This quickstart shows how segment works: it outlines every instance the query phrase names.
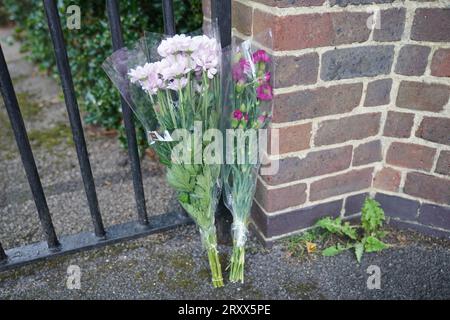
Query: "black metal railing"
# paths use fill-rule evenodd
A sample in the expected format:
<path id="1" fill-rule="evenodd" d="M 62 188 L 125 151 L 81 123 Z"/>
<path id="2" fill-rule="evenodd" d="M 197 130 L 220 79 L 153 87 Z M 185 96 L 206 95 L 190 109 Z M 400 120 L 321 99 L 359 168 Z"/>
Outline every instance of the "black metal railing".
<path id="1" fill-rule="evenodd" d="M 134 123 L 131 109 L 125 101 L 121 101 L 122 110 L 125 128 L 136 204 L 137 220 L 105 228 L 99 208 L 97 195 L 75 92 L 65 43 L 58 11 L 55 0 L 43 0 L 46 15 L 70 123 L 85 191 L 93 223 L 94 231 L 62 236 L 58 239 L 54 228 L 44 192 L 22 117 L 15 92 L 2 49 L 0 48 L 0 90 L 3 97 L 8 115 L 37 210 L 38 216 L 47 241 L 24 245 L 4 251 L 0 242 L 0 271 L 56 256 L 98 247 L 163 231 L 192 221 L 183 212 L 171 212 L 161 215 L 148 217 L 147 212 Z M 217 17 L 223 48 L 231 43 L 231 0 L 212 0 L 212 17 Z M 113 50 L 119 49 L 124 46 L 122 34 L 119 11 L 119 5 L 117 0 L 106 0 L 107 13 L 112 37 Z M 165 33 L 169 35 L 175 34 L 175 20 L 172 0 L 162 0 Z"/>

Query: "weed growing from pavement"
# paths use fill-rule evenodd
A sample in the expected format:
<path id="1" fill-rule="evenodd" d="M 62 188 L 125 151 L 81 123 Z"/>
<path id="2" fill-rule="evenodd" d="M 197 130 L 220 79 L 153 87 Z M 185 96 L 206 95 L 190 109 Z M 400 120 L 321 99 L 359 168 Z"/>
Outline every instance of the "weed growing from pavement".
<path id="1" fill-rule="evenodd" d="M 333 256 L 348 250 L 353 250 L 355 254 L 357 261 L 360 262 L 364 253 L 378 252 L 390 246 L 380 240 L 386 236 L 386 231 L 381 230 L 385 217 L 384 212 L 379 203 L 372 199 L 366 198 L 361 210 L 361 223 L 357 225 L 342 221 L 341 217 L 336 218 L 326 217 L 321 219 L 315 224 L 315 228 L 309 230 L 299 235 L 293 236 L 286 240 L 286 246 L 289 256 L 299 257 L 303 257 L 306 253 L 310 256 L 320 252 L 324 256 Z"/>

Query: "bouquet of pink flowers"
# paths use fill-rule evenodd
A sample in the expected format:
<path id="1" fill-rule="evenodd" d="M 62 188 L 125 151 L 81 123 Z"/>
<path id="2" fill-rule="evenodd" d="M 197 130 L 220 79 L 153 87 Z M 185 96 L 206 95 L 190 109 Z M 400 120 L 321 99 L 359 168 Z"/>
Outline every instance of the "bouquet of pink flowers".
<path id="1" fill-rule="evenodd" d="M 221 62 L 221 50 L 218 40 L 203 35 L 197 36 L 177 35 L 163 40 L 159 35 L 150 34 L 145 37 L 132 49 L 122 49 L 114 53 L 104 64 L 104 68 L 147 131 L 149 142 L 156 151 L 161 162 L 167 166 L 167 178 L 169 185 L 177 191 L 179 202 L 199 227 L 202 243 L 207 252 L 212 275 L 212 282 L 215 287 L 223 286 L 221 267 L 218 256 L 215 224 L 215 212 L 222 185 L 221 178 L 221 159 L 206 156 L 211 148 L 212 137 L 205 139 L 209 131 L 219 128 L 222 111 L 222 91 L 220 70 Z"/>
<path id="2" fill-rule="evenodd" d="M 223 170 L 224 196 L 224 202 L 231 212 L 233 216 L 232 230 L 233 234 L 233 250 L 231 259 L 229 279 L 233 282 L 244 281 L 245 247 L 247 236 L 250 213 L 256 186 L 256 181 L 260 165 L 259 149 L 265 147 L 262 134 L 266 133 L 264 129 L 269 123 L 271 118 L 269 112 L 263 110 L 263 103 L 271 100 L 274 95 L 270 84 L 271 76 L 269 69 L 270 57 L 264 50 L 252 50 L 250 40 L 244 42 L 234 50 L 235 54 L 232 59 L 232 87 L 229 104 L 231 108 L 228 112 L 229 117 L 227 127 L 233 130 L 227 130 L 227 153 L 226 163 Z"/>

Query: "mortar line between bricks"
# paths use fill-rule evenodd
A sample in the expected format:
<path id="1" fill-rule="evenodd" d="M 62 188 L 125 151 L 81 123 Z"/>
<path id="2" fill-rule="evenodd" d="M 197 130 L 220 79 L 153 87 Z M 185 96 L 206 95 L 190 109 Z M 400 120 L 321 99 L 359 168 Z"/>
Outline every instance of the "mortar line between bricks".
<path id="1" fill-rule="evenodd" d="M 367 41 L 370 41 L 368 42 L 375 40 L 373 39 L 374 35 L 376 26 L 376 22 L 375 25 L 372 20 L 372 27 L 371 29 L 370 27 L 370 31 Z M 369 8 L 369 10 L 366 9 L 366 11 L 369 11 L 368 13 L 370 13 L 372 18 L 372 19 L 376 16 L 374 16 L 375 12 L 373 10 L 371 13 Z M 367 25 L 367 20 L 366 23 Z"/>
<path id="2" fill-rule="evenodd" d="M 435 157 L 434 162 L 431 171 L 434 175 L 442 176 L 441 175 L 444 177 L 448 177 L 448 175 L 442 174 L 436 171 L 440 156 L 443 151 L 447 151 L 446 149 L 441 146 L 437 148 Z M 450 151 L 450 148 L 447 150 Z"/>
<path id="3" fill-rule="evenodd" d="M 233 0 L 245 6 L 254 8 L 277 17 L 293 16 L 307 14 L 341 13 L 345 10 L 344 12 L 358 13 L 361 12 L 366 13 L 371 10 L 372 12 L 377 9 L 385 10 L 387 9 L 404 8 L 406 5 L 414 8 L 435 8 L 439 9 L 444 8 L 448 8 L 448 4 L 446 4 L 444 0 L 433 2 L 428 2 L 421 3 L 409 2 L 406 4 L 401 1 L 396 1 L 392 3 L 376 4 L 368 4 L 363 7 L 359 5 L 349 5 L 345 8 L 338 6 L 332 6 L 327 2 L 320 6 L 296 7 L 281 8 L 267 5 L 250 0 Z"/>
<path id="4" fill-rule="evenodd" d="M 404 192 L 404 188 L 406 181 L 407 172 L 404 170 L 399 170 L 401 179 L 399 184 L 399 188 L 398 192 L 402 194 L 406 194 Z"/>
<path id="5" fill-rule="evenodd" d="M 432 62 L 433 57 L 437 50 L 442 49 L 439 47 L 432 47 L 429 54 L 427 61 L 427 65 L 424 74 L 424 76 L 432 76 L 431 72 L 431 68 Z"/>
<path id="6" fill-rule="evenodd" d="M 444 114 L 450 115 L 450 96 L 446 106 L 444 106 L 443 111 Z"/>
<path id="7" fill-rule="evenodd" d="M 315 145 L 315 141 L 314 137 L 315 137 L 319 128 L 319 126 L 320 120 L 314 119 L 312 119 L 311 126 L 310 146 L 309 150 L 312 150 L 317 148 Z M 283 156 L 283 154 L 280 154 L 280 156 Z M 305 149 L 304 151 L 308 150 L 309 149 Z M 296 151 L 292 152 L 291 153 L 295 153 Z M 285 153 L 285 154 L 289 154 L 290 153 Z M 278 128 L 282 128 L 284 127 L 280 127 Z"/>
<path id="8" fill-rule="evenodd" d="M 352 147 L 350 159 L 350 162 L 349 169 L 353 169 L 354 167 L 353 163 L 354 161 L 355 149 L 358 147 L 353 144 L 355 143 L 351 143 Z M 360 145 L 359 143 L 358 146 Z"/>
<path id="9" fill-rule="evenodd" d="M 360 103 L 357 108 L 365 108 L 364 105 L 365 99 L 366 101 L 368 85 L 369 81 L 368 80 L 364 80 L 363 82 L 363 86 L 362 90 L 361 99 Z M 384 79 L 383 77 L 382 79 Z"/>
<path id="10" fill-rule="evenodd" d="M 305 183 L 306 187 L 305 194 L 306 195 L 305 202 L 302 204 L 308 203 L 309 200 L 311 195 L 311 183 Z"/>
<path id="11" fill-rule="evenodd" d="M 346 198 L 343 198 L 342 202 L 342 206 L 339 216 L 341 219 L 344 218 L 345 210 L 346 205 L 348 197 L 344 197 Z"/>

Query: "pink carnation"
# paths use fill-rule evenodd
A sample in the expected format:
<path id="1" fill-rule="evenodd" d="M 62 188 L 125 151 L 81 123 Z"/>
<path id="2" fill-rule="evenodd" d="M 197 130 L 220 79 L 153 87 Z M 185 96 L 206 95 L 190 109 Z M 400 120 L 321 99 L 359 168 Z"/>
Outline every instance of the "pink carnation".
<path id="1" fill-rule="evenodd" d="M 233 114 L 233 118 L 237 120 L 241 120 L 243 118 L 243 114 L 242 111 L 241 111 L 238 109 L 234 111 Z"/>
<path id="2" fill-rule="evenodd" d="M 253 53 L 253 59 L 254 63 L 257 63 L 262 62 L 266 63 L 270 62 L 270 58 L 266 51 L 260 49 Z"/>
<path id="3" fill-rule="evenodd" d="M 270 100 L 273 98 L 273 94 L 272 87 L 267 83 L 260 85 L 256 90 L 258 99 L 263 100 Z"/>

